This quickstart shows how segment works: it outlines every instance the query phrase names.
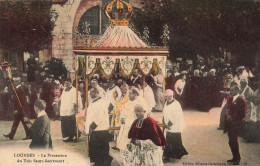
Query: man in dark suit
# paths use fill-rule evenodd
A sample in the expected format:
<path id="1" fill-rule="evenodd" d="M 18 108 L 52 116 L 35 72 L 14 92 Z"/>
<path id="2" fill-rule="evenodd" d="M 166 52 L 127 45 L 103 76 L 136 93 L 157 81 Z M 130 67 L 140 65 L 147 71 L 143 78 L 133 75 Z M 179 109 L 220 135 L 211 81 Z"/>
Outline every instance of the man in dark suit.
<path id="1" fill-rule="evenodd" d="M 13 97 L 13 101 L 14 117 L 13 124 L 10 133 L 6 135 L 4 134 L 5 137 L 11 139 L 13 139 L 17 129 L 20 122 L 21 121 L 23 125 L 24 129 L 26 133 L 26 137 L 22 140 L 26 140 L 31 138 L 31 134 L 29 128 L 31 127 L 31 123 L 28 118 L 28 106 L 24 88 L 21 85 L 21 78 L 19 77 L 15 77 L 13 78 L 15 89 L 16 87 L 16 91 L 17 97 L 14 93 Z"/>
<path id="2" fill-rule="evenodd" d="M 246 102 L 239 95 L 239 88 L 237 85 L 233 85 L 230 90 L 230 95 L 232 96 L 228 98 L 226 112 L 225 116 L 224 133 L 226 133 L 227 132 L 229 140 L 229 144 L 233 157 L 232 159 L 226 162 L 230 162 L 234 165 L 239 165 L 239 164 L 241 157 L 239 152 L 239 148 L 238 141 L 237 139 L 241 129 L 242 123 L 246 116 L 246 112 L 247 108 Z"/>
<path id="3" fill-rule="evenodd" d="M 45 101 L 37 99 L 34 104 L 34 108 L 36 115 L 37 113 L 37 118 L 34 122 L 30 130 L 31 130 L 32 136 L 32 141 L 29 147 L 32 149 L 52 149 L 52 141 L 50 131 L 50 121 L 45 111 L 46 105 Z"/>
<path id="4" fill-rule="evenodd" d="M 49 118 L 53 118 L 53 109 L 52 105 L 54 100 L 53 87 L 52 76 L 47 76 L 49 77 L 46 77 L 43 84 L 42 83 L 42 88 L 41 99 L 45 101 L 46 103 L 46 110 L 45 110 Z"/>
<path id="5" fill-rule="evenodd" d="M 35 72 L 37 65 L 37 63 L 34 57 L 31 56 L 27 61 L 28 68 L 27 75 L 27 81 L 30 82 L 34 82 L 35 80 Z"/>

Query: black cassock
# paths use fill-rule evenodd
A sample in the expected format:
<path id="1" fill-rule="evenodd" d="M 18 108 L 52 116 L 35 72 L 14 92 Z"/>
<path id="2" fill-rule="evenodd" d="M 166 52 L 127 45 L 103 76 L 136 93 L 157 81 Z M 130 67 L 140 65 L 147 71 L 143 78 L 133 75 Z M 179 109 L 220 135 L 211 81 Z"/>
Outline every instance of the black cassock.
<path id="1" fill-rule="evenodd" d="M 221 105 L 219 103 L 220 98 L 220 94 L 219 89 L 217 84 L 217 80 L 216 76 L 210 76 L 209 79 L 208 88 L 209 92 L 210 108 L 216 107 Z"/>
<path id="2" fill-rule="evenodd" d="M 210 102 L 209 98 L 211 94 L 209 92 L 209 78 L 207 77 L 202 77 L 201 80 L 200 90 L 199 95 L 199 99 L 200 111 L 206 112 L 210 110 L 211 106 L 211 100 Z"/>
<path id="3" fill-rule="evenodd" d="M 193 76 L 190 81 L 190 94 L 188 98 L 188 101 L 187 101 L 189 104 L 191 108 L 199 109 L 200 105 L 200 101 L 199 96 L 201 85 L 201 77 L 197 77 Z"/>

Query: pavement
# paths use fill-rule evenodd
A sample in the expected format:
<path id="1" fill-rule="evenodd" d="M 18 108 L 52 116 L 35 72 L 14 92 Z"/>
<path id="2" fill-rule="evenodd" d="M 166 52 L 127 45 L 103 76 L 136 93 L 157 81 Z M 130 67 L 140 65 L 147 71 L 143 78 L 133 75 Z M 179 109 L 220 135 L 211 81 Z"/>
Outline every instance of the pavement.
<path id="1" fill-rule="evenodd" d="M 183 144 L 189 154 L 180 159 L 172 159 L 164 166 L 178 165 L 182 166 L 183 165 L 228 165 L 225 160 L 233 158 L 229 148 L 227 135 L 222 133 L 224 132 L 217 129 L 219 121 L 220 108 L 214 108 L 207 112 L 200 112 L 196 110 L 185 110 L 184 113 L 186 128 L 182 134 Z M 28 148 L 31 140 L 22 140 L 25 136 L 25 135 L 22 125 L 20 124 L 13 140 L 9 140 L 0 135 L 0 166 L 5 165 L 9 166 L 16 165 L 22 166 L 25 165 L 37 165 L 41 166 L 50 165 L 64 165 L 83 166 L 91 165 L 87 156 L 87 149 L 86 136 L 82 136 L 79 142 L 75 143 L 66 143 L 62 141 L 60 125 L 60 121 L 51 121 L 51 130 L 54 149 L 45 153 L 41 151 L 39 152 L 32 151 Z M 240 165 L 256 166 L 260 164 L 260 143 L 247 143 L 241 138 L 239 138 L 239 142 L 241 157 Z M 112 165 L 115 166 L 122 166 L 123 160 L 119 152 L 111 149 L 110 153 L 114 158 Z M 12 124 L 12 121 L 0 121 L 0 133 L 9 133 Z M 156 120 L 161 121 L 163 113 L 157 112 L 150 115 Z M 18 155 L 21 154 L 29 154 L 27 153 L 36 155 L 32 157 Z M 63 163 L 53 163 L 57 160 L 63 161 Z M 110 146 L 115 145 L 111 141 Z M 4 164 L 3 160 L 7 162 Z"/>

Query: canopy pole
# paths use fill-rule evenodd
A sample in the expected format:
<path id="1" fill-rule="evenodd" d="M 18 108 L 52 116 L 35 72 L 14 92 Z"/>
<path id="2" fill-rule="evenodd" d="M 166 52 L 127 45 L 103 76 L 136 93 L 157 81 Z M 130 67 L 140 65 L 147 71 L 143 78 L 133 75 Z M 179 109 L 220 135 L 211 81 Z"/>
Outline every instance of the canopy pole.
<path id="1" fill-rule="evenodd" d="M 85 87 L 86 93 L 85 91 L 86 95 L 85 108 L 89 107 L 88 106 L 88 80 L 89 82 L 88 78 L 89 80 L 87 73 L 87 67 L 88 65 L 87 60 L 87 56 L 85 56 L 85 66 L 86 64 L 84 73 L 85 83 Z M 86 111 L 87 113 L 87 110 Z"/>
<path id="2" fill-rule="evenodd" d="M 88 106 L 88 78 L 86 76 L 85 81 L 86 86 L 85 84 L 86 94 L 86 99 L 85 108 L 89 107 Z"/>
<path id="3" fill-rule="evenodd" d="M 88 76 L 85 70 L 84 72 L 85 78 L 85 82 L 86 96 L 85 111 L 86 109 L 85 113 L 85 117 L 87 117 L 87 113 L 88 101 Z M 87 135 L 86 142 L 86 146 L 87 156 L 89 156 L 89 135 Z M 86 69 L 87 71 L 87 63 L 88 65 L 87 61 L 87 57 L 85 55 L 85 59 Z"/>
<path id="4" fill-rule="evenodd" d="M 163 79 L 163 107 L 165 103 L 165 96 L 164 98 L 165 92 L 165 83 L 166 85 L 165 81 L 165 77 L 162 73 Z"/>
<path id="5" fill-rule="evenodd" d="M 78 69 L 76 69 L 76 114 L 78 114 Z M 79 138 L 79 126 L 78 121 L 76 121 L 77 133 L 77 141 Z M 78 59 L 76 56 L 75 60 L 77 65 L 78 61 L 77 63 Z"/>
<path id="6" fill-rule="evenodd" d="M 85 84 L 86 88 L 86 102 L 85 107 L 86 113 L 85 111 L 86 121 L 87 119 L 87 114 L 88 100 L 88 77 L 85 78 L 85 82 L 86 86 Z M 87 156 L 89 156 L 89 139 L 90 139 L 89 135 L 87 135 L 86 143 L 87 147 L 86 149 L 87 153 Z"/>
<path id="7" fill-rule="evenodd" d="M 143 88 L 142 86 L 143 90 L 143 98 L 144 96 L 145 89 L 144 91 L 145 83 L 145 75 L 143 73 L 143 86 L 142 84 Z"/>

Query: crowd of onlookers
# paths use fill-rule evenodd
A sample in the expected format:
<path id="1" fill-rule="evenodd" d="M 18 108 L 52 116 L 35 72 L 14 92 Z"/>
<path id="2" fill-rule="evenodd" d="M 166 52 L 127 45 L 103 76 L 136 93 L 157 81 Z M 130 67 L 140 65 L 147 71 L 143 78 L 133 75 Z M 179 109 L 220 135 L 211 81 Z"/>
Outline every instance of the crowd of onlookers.
<path id="1" fill-rule="evenodd" d="M 111 87 L 115 86 L 119 87 L 124 83 L 128 84 L 128 86 L 135 86 L 143 93 L 150 93 L 145 96 L 153 96 L 146 99 L 147 102 L 152 111 L 162 111 L 164 103 L 164 96 L 163 92 L 167 89 L 172 89 L 175 93 L 175 97 L 181 104 L 183 108 L 190 108 L 206 112 L 215 107 L 223 107 L 223 99 L 226 97 L 224 92 L 228 91 L 231 84 L 235 83 L 240 86 L 241 90 L 240 95 L 247 101 L 248 109 L 247 117 L 243 132 L 242 132 L 245 137 L 250 137 L 246 131 L 251 130 L 249 126 L 254 126 L 255 129 L 259 128 L 259 114 L 259 86 L 254 68 L 249 69 L 249 67 L 239 66 L 232 66 L 227 62 L 224 61 L 220 66 L 215 66 L 210 63 L 210 61 L 206 61 L 201 57 L 198 56 L 198 60 L 177 60 L 171 68 L 167 69 L 167 74 L 165 80 L 160 73 L 152 73 L 143 79 L 143 76 L 138 69 L 134 70 L 131 77 L 127 79 L 123 78 L 120 73 L 116 73 L 112 78 L 108 80 L 102 76 L 102 74 L 97 72 L 92 78 L 89 78 L 89 83 L 88 88 L 100 88 L 102 93 L 106 93 Z M 25 89 L 27 101 L 29 108 L 28 112 L 31 119 L 36 117 L 33 109 L 34 103 L 37 99 L 43 99 L 46 103 L 46 112 L 51 119 L 58 119 L 60 111 L 59 109 L 60 101 L 60 97 L 64 89 L 63 85 L 65 80 L 64 76 L 60 76 L 56 77 L 42 68 L 42 64 L 38 64 L 32 60 L 27 61 L 28 68 L 27 73 L 14 72 L 13 77 L 22 77 L 22 85 Z M 11 119 L 12 113 L 10 105 L 12 97 L 14 94 L 9 82 L 6 80 L 1 92 L 1 98 L 2 112 L 1 119 Z M 86 100 L 86 93 L 85 80 L 83 76 L 79 76 L 78 85 L 78 90 L 82 100 L 83 108 L 85 108 Z M 73 81 L 73 86 L 76 87 L 76 80 Z M 88 101 L 92 100 L 88 94 Z"/>
<path id="2" fill-rule="evenodd" d="M 259 111 L 260 101 L 260 96 L 259 92 L 260 88 L 260 81 L 254 67 L 250 69 L 246 66 L 231 65 L 230 63 L 223 61 L 222 65 L 212 67 L 209 63 L 205 63 L 203 58 L 199 57 L 197 61 L 193 62 L 189 60 L 180 62 L 169 71 L 166 78 L 166 89 L 171 89 L 176 92 L 175 96 L 181 103 L 183 108 L 190 108 L 208 112 L 212 107 L 221 107 L 222 110 L 220 120 L 219 130 L 223 130 L 225 116 L 226 110 L 227 100 L 230 95 L 229 91 L 232 85 L 237 85 L 239 88 L 239 95 L 247 102 L 247 110 L 246 117 L 242 128 L 241 135 L 247 142 L 259 142 L 260 138 L 260 115 Z"/>

